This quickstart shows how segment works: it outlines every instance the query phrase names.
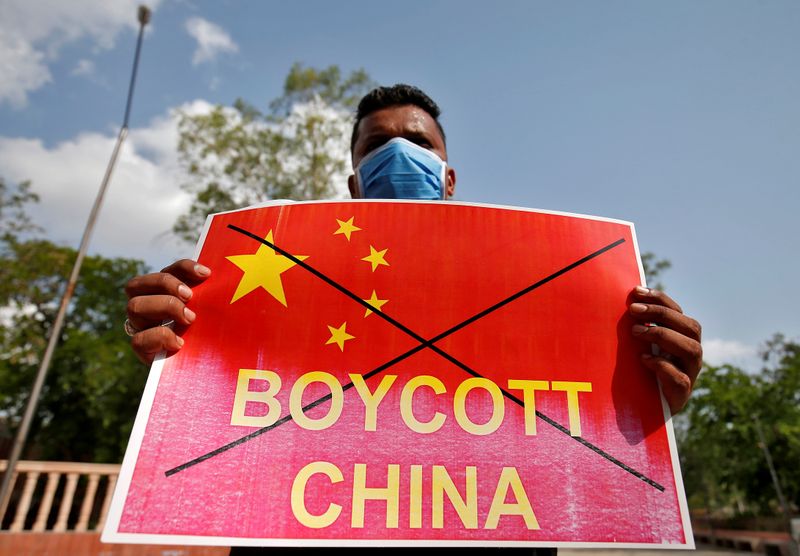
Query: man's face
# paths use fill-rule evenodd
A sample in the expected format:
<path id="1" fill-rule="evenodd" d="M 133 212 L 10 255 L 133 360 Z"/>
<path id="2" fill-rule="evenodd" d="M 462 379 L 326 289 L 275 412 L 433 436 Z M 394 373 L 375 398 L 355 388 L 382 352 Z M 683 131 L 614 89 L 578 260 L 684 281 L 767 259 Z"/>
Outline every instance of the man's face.
<path id="1" fill-rule="evenodd" d="M 404 105 L 385 108 L 374 112 L 363 118 L 359 124 L 357 138 L 351 154 L 353 166 L 355 169 L 365 156 L 391 139 L 399 137 L 403 138 L 433 152 L 443 160 L 447 161 L 447 154 L 444 140 L 434 119 L 425 110 L 413 105 Z M 448 198 L 454 194 L 456 177 L 453 169 L 447 165 L 446 192 Z M 359 197 L 354 175 L 348 177 L 348 184 L 352 198 Z"/>

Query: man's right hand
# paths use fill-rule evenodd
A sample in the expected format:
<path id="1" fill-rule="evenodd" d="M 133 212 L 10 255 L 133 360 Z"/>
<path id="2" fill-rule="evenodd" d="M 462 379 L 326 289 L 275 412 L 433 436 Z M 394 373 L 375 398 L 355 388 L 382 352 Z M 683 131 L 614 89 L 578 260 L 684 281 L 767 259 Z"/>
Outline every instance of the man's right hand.
<path id="1" fill-rule="evenodd" d="M 182 259 L 168 266 L 160 272 L 134 277 L 126 284 L 125 291 L 128 297 L 127 314 L 130 325 L 138 331 L 131 339 L 131 345 L 138 358 L 146 364 L 151 363 L 157 354 L 163 351 L 174 353 L 182 347 L 184 340 L 169 327 L 160 325 L 166 320 L 172 320 L 182 329 L 188 326 L 195 320 L 196 314 L 185 305 L 192 297 L 192 288 L 207 279 L 212 270 L 192 260 Z"/>

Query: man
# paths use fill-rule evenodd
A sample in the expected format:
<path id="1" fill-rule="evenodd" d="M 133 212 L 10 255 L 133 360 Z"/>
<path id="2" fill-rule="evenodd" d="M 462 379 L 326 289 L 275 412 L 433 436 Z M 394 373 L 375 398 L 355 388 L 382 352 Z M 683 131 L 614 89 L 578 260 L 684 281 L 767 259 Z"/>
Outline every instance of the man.
<path id="1" fill-rule="evenodd" d="M 392 198 L 445 199 L 454 195 L 457 173 L 447 162 L 445 133 L 439 121 L 440 109 L 424 92 L 407 85 L 377 88 L 364 97 L 359 105 L 351 139 L 351 154 L 354 173 L 347 181 L 353 198 Z M 655 374 L 672 411 L 677 412 L 685 405 L 702 364 L 701 331 L 698 322 L 683 314 L 679 305 L 663 292 L 635 286 L 631 291 L 629 310 L 636 323 L 630 332 L 643 342 L 642 364 Z M 212 270 L 185 258 L 174 263 L 160 272 L 132 278 L 125 288 L 129 298 L 127 332 L 132 335 L 132 346 L 141 360 L 147 364 L 160 352 L 174 353 L 182 348 L 183 341 L 179 334 L 199 316 L 186 306 L 192 295 L 191 288 L 207 279 Z M 175 321 L 176 330 L 160 325 L 165 320 Z M 650 344 L 658 346 L 658 355 L 651 355 Z"/>
<path id="2" fill-rule="evenodd" d="M 352 166 L 357 170 L 347 181 L 352 197 L 432 198 L 437 194 L 442 198 L 453 197 L 457 172 L 448 164 L 444 130 L 438 120 L 440 109 L 427 95 L 417 88 L 406 85 L 396 85 L 392 87 L 379 87 L 368 94 L 360 101 L 351 139 Z M 698 322 L 683 314 L 681 307 L 663 292 L 637 287 L 631 291 L 629 312 L 637 322 L 630 333 L 646 344 L 656 344 L 660 355 L 652 355 L 646 349 L 642 355 L 643 365 L 655 374 L 673 413 L 679 411 L 687 402 L 694 382 L 702 366 L 701 328 Z M 175 262 L 160 272 L 132 278 L 125 288 L 129 298 L 127 331 L 132 335 L 132 347 L 142 361 L 149 364 L 160 351 L 173 353 L 181 349 L 183 341 L 179 334 L 198 317 L 186 305 L 192 294 L 191 288 L 203 282 L 212 270 L 187 259 Z M 381 176 L 365 184 L 363 160 L 397 137 L 433 154 L 444 163 L 443 175 L 439 177 L 438 194 L 430 173 L 417 181 L 428 181 L 420 186 L 398 172 L 391 176 Z M 421 156 L 404 144 L 400 153 L 394 153 L 395 158 Z M 176 322 L 176 331 L 160 325 L 165 319 Z"/>

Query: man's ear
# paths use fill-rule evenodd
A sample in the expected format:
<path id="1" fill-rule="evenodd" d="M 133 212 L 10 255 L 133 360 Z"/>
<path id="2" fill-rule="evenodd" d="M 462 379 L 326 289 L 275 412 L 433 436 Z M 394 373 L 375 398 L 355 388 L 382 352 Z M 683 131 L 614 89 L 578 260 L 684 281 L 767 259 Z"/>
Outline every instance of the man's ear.
<path id="1" fill-rule="evenodd" d="M 446 172 L 446 198 L 453 198 L 454 194 L 456 182 L 456 172 L 452 167 L 448 166 Z"/>
<path id="2" fill-rule="evenodd" d="M 351 198 L 355 199 L 359 198 L 358 190 L 355 176 L 351 174 L 348 178 L 348 187 L 351 197 Z"/>

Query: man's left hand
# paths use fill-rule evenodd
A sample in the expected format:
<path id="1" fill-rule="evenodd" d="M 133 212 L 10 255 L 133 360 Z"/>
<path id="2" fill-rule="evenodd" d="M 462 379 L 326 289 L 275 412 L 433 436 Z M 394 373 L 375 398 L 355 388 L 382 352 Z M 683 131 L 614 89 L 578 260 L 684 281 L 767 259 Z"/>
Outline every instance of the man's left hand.
<path id="1" fill-rule="evenodd" d="M 629 311 L 630 315 L 637 321 L 632 330 L 634 337 L 644 342 L 658 346 L 658 356 L 647 352 L 642 354 L 642 362 L 649 369 L 654 372 L 660 384 L 664 395 L 673 414 L 681 410 L 686 404 L 690 396 L 693 386 L 702 366 L 701 326 L 697 321 L 683 314 L 681 307 L 662 291 L 637 286 L 631 293 Z"/>

